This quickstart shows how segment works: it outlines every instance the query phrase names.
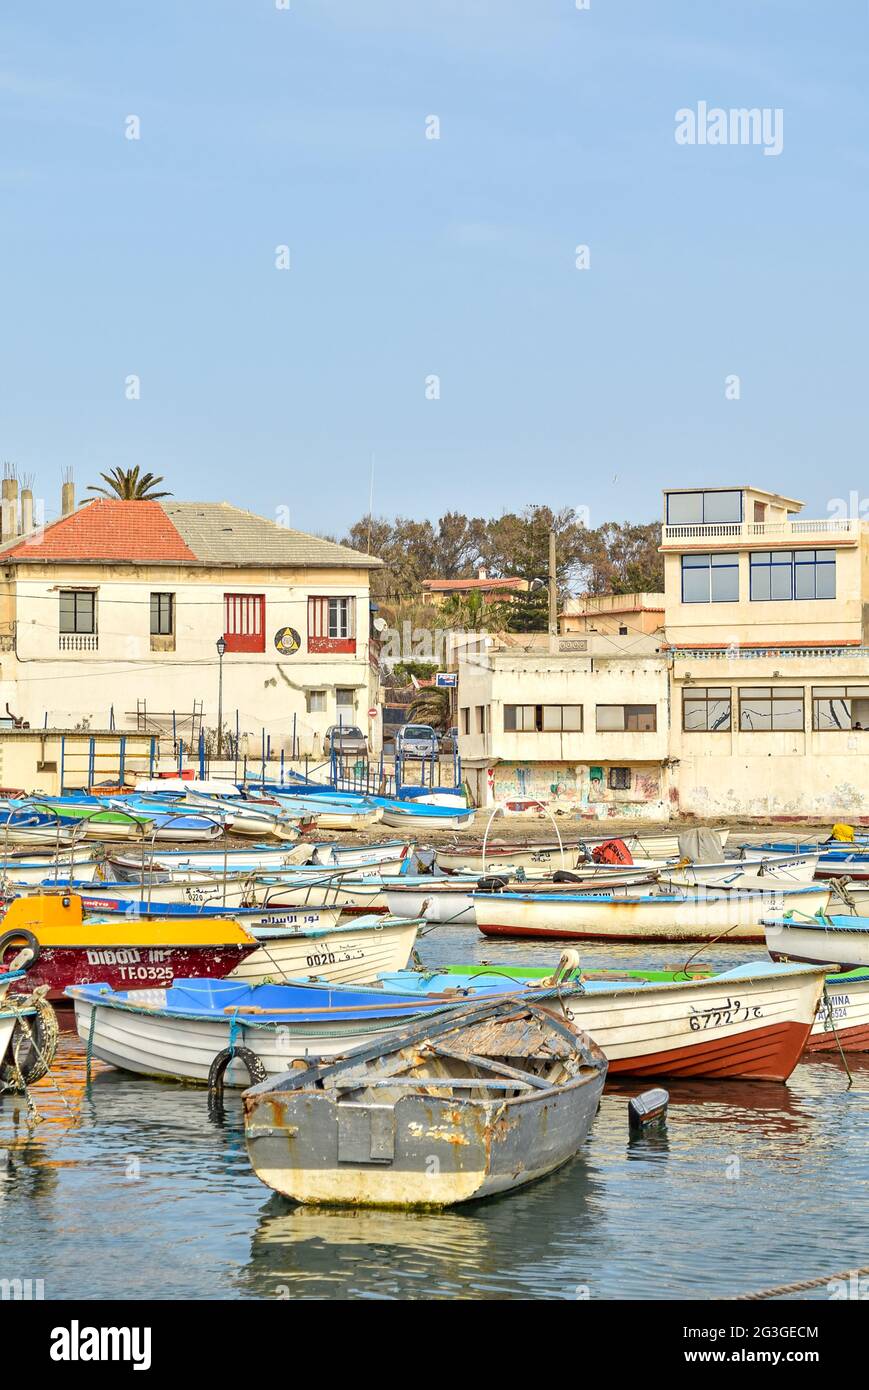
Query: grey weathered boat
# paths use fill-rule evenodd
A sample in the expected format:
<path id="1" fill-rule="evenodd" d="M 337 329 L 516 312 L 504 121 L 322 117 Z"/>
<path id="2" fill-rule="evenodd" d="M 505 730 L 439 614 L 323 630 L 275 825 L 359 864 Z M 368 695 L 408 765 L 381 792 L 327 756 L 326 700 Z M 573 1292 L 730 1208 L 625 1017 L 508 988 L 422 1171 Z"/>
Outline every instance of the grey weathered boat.
<path id="1" fill-rule="evenodd" d="M 442 1207 L 511 1190 L 548 1174 L 574 1156 L 587 1137 L 605 1081 L 608 1061 L 595 1042 L 567 1021 L 552 994 L 545 1005 L 516 998 L 462 1005 L 347 1053 L 343 1059 L 304 1066 L 247 1090 L 244 1096 L 245 1132 L 250 1161 L 258 1177 L 277 1192 L 300 1203 L 402 1207 Z"/>

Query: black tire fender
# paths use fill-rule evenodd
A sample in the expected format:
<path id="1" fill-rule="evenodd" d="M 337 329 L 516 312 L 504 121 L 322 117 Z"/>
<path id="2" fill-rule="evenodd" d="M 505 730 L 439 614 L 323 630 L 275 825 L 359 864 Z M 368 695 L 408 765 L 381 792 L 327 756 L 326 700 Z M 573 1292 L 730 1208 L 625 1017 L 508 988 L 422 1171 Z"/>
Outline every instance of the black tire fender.
<path id="1" fill-rule="evenodd" d="M 225 1072 L 231 1061 L 236 1059 L 242 1062 L 247 1070 L 251 1085 L 259 1084 L 267 1079 L 267 1072 L 260 1058 L 248 1047 L 238 1046 L 233 1049 L 225 1048 L 215 1056 L 210 1066 L 207 1085 L 210 1099 L 220 1102 L 223 1096 Z"/>
<path id="2" fill-rule="evenodd" d="M 16 945 L 21 949 L 28 949 L 31 953 L 31 958 L 26 968 L 30 968 L 38 961 L 41 951 L 40 943 L 34 934 L 23 928 L 11 929 L 0 935 L 0 969 L 2 969 L 4 958 L 10 946 Z"/>

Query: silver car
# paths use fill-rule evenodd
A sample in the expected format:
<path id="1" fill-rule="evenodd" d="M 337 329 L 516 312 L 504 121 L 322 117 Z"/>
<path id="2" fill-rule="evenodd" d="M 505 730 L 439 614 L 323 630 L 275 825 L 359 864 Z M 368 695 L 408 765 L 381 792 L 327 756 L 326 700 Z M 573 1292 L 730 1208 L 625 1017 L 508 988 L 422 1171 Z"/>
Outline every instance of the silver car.
<path id="1" fill-rule="evenodd" d="M 368 756 L 368 746 L 366 737 L 358 727 L 350 725 L 335 725 L 328 728 L 323 737 L 323 753 L 330 756 L 333 749 L 338 755 Z"/>
<path id="2" fill-rule="evenodd" d="M 398 729 L 395 736 L 395 752 L 397 757 L 428 758 L 437 755 L 439 748 L 439 736 L 431 726 L 416 724 L 405 724 Z"/>

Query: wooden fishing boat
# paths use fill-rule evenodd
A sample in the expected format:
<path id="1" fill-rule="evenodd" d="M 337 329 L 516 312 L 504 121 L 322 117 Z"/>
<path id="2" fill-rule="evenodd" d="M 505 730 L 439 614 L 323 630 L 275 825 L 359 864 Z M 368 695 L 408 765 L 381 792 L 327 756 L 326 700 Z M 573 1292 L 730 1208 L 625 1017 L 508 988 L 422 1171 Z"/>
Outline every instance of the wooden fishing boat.
<path id="1" fill-rule="evenodd" d="M 476 915 L 473 895 L 486 880 L 473 875 L 452 874 L 443 877 L 404 875 L 385 884 L 384 895 L 389 911 L 398 915 L 403 914 L 442 924 L 476 925 Z M 562 884 L 554 883 L 550 880 L 533 880 L 534 892 L 545 893 L 583 892 L 607 893 L 614 887 L 634 890 L 656 883 L 656 878 L 644 870 L 622 870 L 613 866 L 606 866 L 611 870 L 608 876 L 594 875 L 584 876 L 577 871 L 573 882 Z M 495 880 L 508 884 L 508 879 L 494 876 Z M 515 882 L 513 888 L 521 888 Z"/>
<path id="2" fill-rule="evenodd" d="M 74 986 L 67 991 L 75 1006 L 76 1025 L 81 1037 L 90 1043 L 94 1055 L 119 1068 L 151 1076 L 206 1084 L 213 1062 L 230 1046 L 249 1050 L 266 1076 L 282 1075 L 296 1060 L 342 1056 L 352 1047 L 396 1031 L 413 1022 L 464 1002 L 456 992 L 424 999 L 416 991 L 403 997 L 369 986 L 264 983 L 252 986 L 235 979 L 178 979 L 170 986 L 146 990 L 120 991 L 101 984 Z M 245 1059 L 234 1054 L 224 1073 L 227 1086 L 246 1086 L 251 1079 Z M 554 998 L 552 989 L 531 991 L 529 1002 Z"/>
<path id="3" fill-rule="evenodd" d="M 155 920 L 123 917 L 101 921 L 83 919 L 81 898 L 56 894 L 15 899 L 0 921 L 0 967 L 24 949 L 29 949 L 28 986 L 46 985 L 49 999 L 61 998 L 69 985 L 97 980 L 128 990 L 164 983 L 195 970 L 203 976 L 222 977 L 258 948 L 256 938 L 231 918 Z"/>
<path id="4" fill-rule="evenodd" d="M 826 978 L 822 969 L 757 961 L 712 975 L 684 979 L 594 978 L 572 972 L 565 962 L 549 982 L 577 989 L 564 1004 L 570 1020 L 593 1037 L 607 1056 L 611 1075 L 720 1077 L 783 1081 L 791 1074 L 809 1038 Z M 502 972 L 427 974 L 405 971 L 381 980 L 386 994 L 405 998 L 414 986 L 422 997 L 442 997 L 449 986 L 472 995 L 544 985 L 545 981 L 518 979 L 506 966 Z"/>
<path id="5" fill-rule="evenodd" d="M 286 867 L 306 865 L 311 857 L 311 847 L 303 844 L 270 846 L 257 845 L 242 849 L 230 848 L 195 850 L 154 850 L 148 845 L 122 852 L 110 850 L 107 861 L 110 867 L 141 878 L 143 871 L 147 875 L 153 870 L 166 872 L 182 870 L 213 871 L 222 874 L 225 868 L 228 874 L 278 871 Z"/>
<path id="6" fill-rule="evenodd" d="M 824 989 L 807 1047 L 809 1051 L 837 1052 L 869 1052 L 869 970 L 859 969 L 851 972 L 826 974 Z"/>
<path id="7" fill-rule="evenodd" d="M 474 892 L 473 899 L 478 929 L 487 936 L 510 936 L 546 939 L 573 938 L 630 941 L 702 941 L 723 938 L 731 942 L 764 941 L 764 918 L 794 909 L 809 915 L 827 910 L 830 894 L 824 885 L 757 891 L 716 887 L 639 895 L 615 887 L 609 895 L 530 890 L 520 891 Z"/>
<path id="8" fill-rule="evenodd" d="M 850 972 L 826 974 L 823 989 L 806 1047 L 806 1051 L 853 1052 L 869 1052 L 869 971 L 858 969 Z M 515 966 L 510 960 L 498 964 L 493 962 L 472 966 L 461 964 L 441 966 L 438 972 L 447 977 L 460 976 L 466 981 L 504 988 L 529 984 L 540 985 L 554 976 L 552 967 Z M 682 983 L 690 979 L 711 979 L 716 973 L 711 966 L 693 960 L 688 967 L 652 970 L 606 968 L 585 972 L 579 964 L 562 975 L 567 983 L 581 983 L 590 979 L 647 983 Z M 403 981 L 404 973 L 396 977 Z"/>
<path id="9" fill-rule="evenodd" d="M 491 839 L 487 842 L 484 856 L 482 839 L 456 842 L 436 849 L 437 866 L 447 873 L 458 871 L 490 874 L 520 868 L 545 868 L 550 872 L 560 869 L 579 871 L 592 870 L 594 866 L 588 863 L 595 849 L 615 838 L 607 836 L 557 841 L 516 841 Z M 647 867 L 667 860 L 680 861 L 679 836 L 674 834 L 649 834 L 637 833 L 617 837 L 627 850 L 634 867 Z M 727 842 L 728 831 L 719 831 L 718 836 L 722 846 Z"/>
<path id="10" fill-rule="evenodd" d="M 818 963 L 839 971 L 869 967 L 869 918 L 860 916 L 828 915 L 821 908 L 814 918 L 793 913 L 787 915 L 769 914 L 764 920 L 767 948 L 773 960 L 791 960 Z"/>
<path id="11" fill-rule="evenodd" d="M 245 1138 L 253 1170 L 266 1185 L 290 1199 L 303 1203 L 398 1207 L 442 1207 L 513 1190 L 550 1173 L 576 1155 L 585 1141 L 598 1108 L 607 1068 L 602 1052 L 592 1040 L 549 1010 L 509 1001 L 496 1004 L 470 1004 L 405 1030 L 387 1040 L 354 1050 L 337 1062 L 314 1065 L 253 1087 L 244 1096 Z"/>
<path id="12" fill-rule="evenodd" d="M 21 887 L 68 880 L 72 876 L 81 881 L 92 881 L 98 870 L 97 861 L 93 858 L 93 849 L 83 848 L 62 852 L 60 856 L 49 854 L 37 856 L 28 850 L 26 857 L 7 856 L 0 864 L 0 895 L 6 897 L 15 896 Z"/>
<path id="13" fill-rule="evenodd" d="M 659 877 L 661 882 L 683 887 L 710 886 L 761 888 L 771 884 L 783 884 L 806 885 L 814 880 L 818 857 L 815 853 L 800 856 L 792 855 L 759 856 L 754 859 L 730 859 L 719 863 L 697 864 L 661 863 Z"/>
<path id="14" fill-rule="evenodd" d="M 355 917 L 352 921 L 330 926 L 305 925 L 292 929 L 282 926 L 248 926 L 258 943 L 258 949 L 230 971 L 228 977 L 256 984 L 267 981 L 284 982 L 311 979 L 334 983 L 365 984 L 382 973 L 405 969 L 416 943 L 419 922 L 407 919 L 373 915 Z"/>
<path id="15" fill-rule="evenodd" d="M 387 798 L 373 798 L 380 807 L 384 824 L 415 833 L 467 829 L 474 823 L 476 811 L 472 808 L 459 809 L 455 807 L 424 804 L 415 799 L 405 801 Z"/>
<path id="16" fill-rule="evenodd" d="M 72 800 L 59 799 L 55 802 L 34 803 L 57 816 L 62 826 L 75 827 L 76 838 L 110 841 L 141 840 L 154 830 L 153 816 L 139 815 L 119 809 L 106 809 L 102 803 L 94 799 Z"/>

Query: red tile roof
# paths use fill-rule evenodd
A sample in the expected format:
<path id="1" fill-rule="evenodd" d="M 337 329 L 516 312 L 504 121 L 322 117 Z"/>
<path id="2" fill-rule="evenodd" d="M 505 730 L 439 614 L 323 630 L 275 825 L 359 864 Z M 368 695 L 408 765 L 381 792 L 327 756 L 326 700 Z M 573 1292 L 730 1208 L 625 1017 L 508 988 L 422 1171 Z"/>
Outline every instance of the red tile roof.
<path id="1" fill-rule="evenodd" d="M 129 563 L 168 562 L 196 562 L 197 557 L 185 542 L 158 501 L 125 501 L 118 499 L 95 499 L 28 538 L 20 540 L 0 553 L 2 560 L 16 559 L 58 561 L 125 561 Z"/>
<path id="2" fill-rule="evenodd" d="M 526 585 L 526 581 L 516 578 L 505 577 L 503 578 L 476 578 L 452 580 L 430 579 L 423 581 L 423 588 L 432 592 L 453 591 L 483 591 L 502 588 L 512 589 L 521 588 Z"/>

